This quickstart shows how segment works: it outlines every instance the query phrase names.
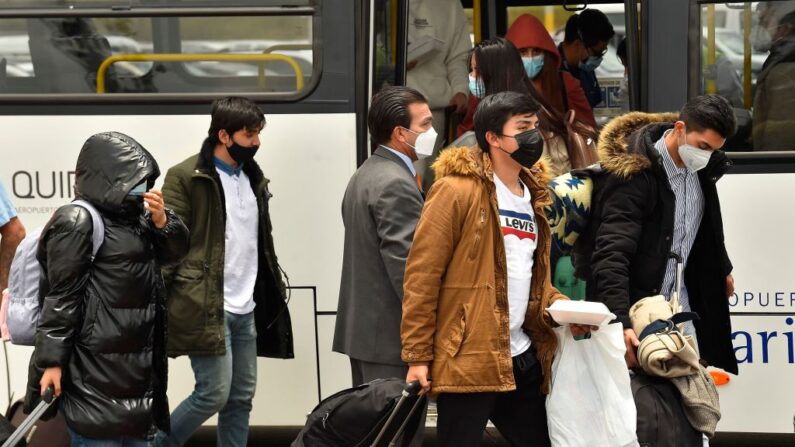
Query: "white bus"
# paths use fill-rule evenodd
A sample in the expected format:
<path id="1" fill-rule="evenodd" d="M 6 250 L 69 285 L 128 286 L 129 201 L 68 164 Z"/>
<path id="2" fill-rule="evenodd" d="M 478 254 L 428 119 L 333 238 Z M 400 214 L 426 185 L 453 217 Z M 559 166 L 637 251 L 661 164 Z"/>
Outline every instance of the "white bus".
<path id="1" fill-rule="evenodd" d="M 258 384 L 251 424 L 266 427 L 299 427 L 318 400 L 350 385 L 348 358 L 331 351 L 343 247 L 340 202 L 349 177 L 370 153 L 365 123 L 369 97 L 383 85 L 405 83 L 407 0 L 72 0 L 6 0 L 0 3 L 0 176 L 28 230 L 42 226 L 57 207 L 73 199 L 74 164 L 83 142 L 95 132 L 115 130 L 130 134 L 153 153 L 162 171 L 198 151 L 209 126 L 209 105 L 213 99 L 232 94 L 249 96 L 261 105 L 268 119 L 257 160 L 271 181 L 271 209 L 276 250 L 291 283 L 290 309 L 295 337 L 295 360 L 260 359 Z M 757 73 L 742 48 L 743 64 L 735 66 L 741 91 L 735 93 L 742 134 L 729 145 L 735 166 L 719 184 L 728 247 L 738 291 L 730 300 L 734 342 L 741 373 L 720 386 L 722 417 L 714 445 L 793 443 L 795 408 L 795 279 L 795 239 L 788 227 L 795 219 L 795 141 L 775 152 L 755 152 L 750 136 Z M 611 14 L 611 20 L 620 20 L 629 41 L 631 109 L 670 112 L 700 92 L 721 93 L 709 70 L 721 56 L 714 36 L 732 31 L 745 43 L 751 31 L 735 25 L 737 14 L 753 14 L 760 4 L 793 2 L 735 2 L 728 6 L 704 0 L 589 1 Z M 475 41 L 505 33 L 510 19 L 523 12 L 537 14 L 554 34 L 574 8 L 573 2 L 546 0 L 461 0 L 469 15 Z M 8 375 L 0 374 L 0 402 L 23 395 L 31 349 L 7 344 Z M 170 360 L 169 399 L 174 405 L 193 389 L 192 373 L 186 357 Z M 599 114 L 608 118 L 620 112 L 610 107 Z M 721 11 L 732 16 L 722 22 Z"/>

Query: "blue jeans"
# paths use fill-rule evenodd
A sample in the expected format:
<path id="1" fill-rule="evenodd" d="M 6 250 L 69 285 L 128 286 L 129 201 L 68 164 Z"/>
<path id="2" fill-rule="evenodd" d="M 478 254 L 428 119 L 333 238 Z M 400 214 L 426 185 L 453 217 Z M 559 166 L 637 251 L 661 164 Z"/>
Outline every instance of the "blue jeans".
<path id="1" fill-rule="evenodd" d="M 245 447 L 248 439 L 249 418 L 256 387 L 257 369 L 256 339 L 257 334 L 253 312 L 242 316 L 225 311 L 225 337 L 226 351 L 224 356 L 190 356 L 196 384 L 193 393 L 178 406 L 171 415 L 171 435 L 159 432 L 153 442 L 153 446 L 161 447 L 182 446 L 199 427 L 215 413 L 219 413 L 217 432 L 217 445 L 225 447 Z"/>
<path id="2" fill-rule="evenodd" d="M 128 438 L 114 439 L 93 439 L 84 437 L 74 432 L 71 428 L 67 427 L 70 438 L 70 446 L 73 447 L 148 447 L 149 443 L 145 440 Z"/>

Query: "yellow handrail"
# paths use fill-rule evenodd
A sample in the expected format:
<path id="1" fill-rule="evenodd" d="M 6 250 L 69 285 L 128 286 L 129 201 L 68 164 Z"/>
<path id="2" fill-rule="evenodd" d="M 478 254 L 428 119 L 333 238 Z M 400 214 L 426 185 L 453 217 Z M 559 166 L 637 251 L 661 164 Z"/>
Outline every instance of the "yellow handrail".
<path id="1" fill-rule="evenodd" d="M 473 0 L 473 24 L 474 44 L 480 43 L 482 39 L 482 9 L 481 0 Z"/>
<path id="2" fill-rule="evenodd" d="M 390 28 L 391 32 L 389 37 L 390 43 L 391 64 L 394 66 L 396 63 L 397 41 L 397 27 L 398 19 L 397 21 L 398 9 L 398 0 L 390 0 L 390 10 L 389 14 L 390 24 Z"/>
<path id="3" fill-rule="evenodd" d="M 549 33 L 555 33 L 555 11 L 554 6 L 544 6 L 544 25 Z"/>
<path id="4" fill-rule="evenodd" d="M 715 94 L 717 89 L 716 86 L 715 64 L 716 58 L 715 33 L 715 5 L 710 3 L 707 7 L 707 57 L 706 64 L 713 73 L 713 75 L 708 78 L 706 84 L 706 90 L 707 94 Z"/>
<path id="5" fill-rule="evenodd" d="M 750 35 L 752 24 L 752 16 L 751 3 L 749 2 L 744 4 L 743 25 L 744 59 L 743 68 L 744 108 L 751 109 L 752 101 L 752 57 L 752 49 L 750 39 Z"/>
<path id="6" fill-rule="evenodd" d="M 160 53 L 136 54 L 119 54 L 108 57 L 101 63 L 97 71 L 97 94 L 104 94 L 106 89 L 105 82 L 105 76 L 107 71 L 112 64 L 123 61 L 130 62 L 186 62 L 209 61 L 238 62 L 253 62 L 280 61 L 289 64 L 295 73 L 296 77 L 296 91 L 302 90 L 304 85 L 303 74 L 301 69 L 297 62 L 289 56 L 278 54 L 230 54 L 208 53 Z"/>
<path id="7" fill-rule="evenodd" d="M 312 50 L 313 48 L 312 44 L 276 44 L 262 51 L 263 54 L 271 54 L 275 51 L 306 50 Z M 264 63 L 260 63 L 258 66 L 258 86 L 262 89 L 266 89 L 265 68 Z"/>

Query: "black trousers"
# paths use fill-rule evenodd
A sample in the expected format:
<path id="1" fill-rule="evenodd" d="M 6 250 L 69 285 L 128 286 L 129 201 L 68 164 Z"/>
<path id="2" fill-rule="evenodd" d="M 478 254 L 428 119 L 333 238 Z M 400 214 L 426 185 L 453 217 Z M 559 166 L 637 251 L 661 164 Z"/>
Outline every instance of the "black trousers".
<path id="1" fill-rule="evenodd" d="M 438 444 L 444 447 L 479 447 L 487 423 L 490 419 L 502 435 L 513 446 L 550 446 L 547 424 L 545 404 L 546 396 L 539 391 L 543 380 L 543 373 L 532 346 L 529 350 L 513 358 L 513 371 L 517 389 L 510 392 L 454 393 L 442 393 L 437 398 L 438 418 L 437 422 Z"/>

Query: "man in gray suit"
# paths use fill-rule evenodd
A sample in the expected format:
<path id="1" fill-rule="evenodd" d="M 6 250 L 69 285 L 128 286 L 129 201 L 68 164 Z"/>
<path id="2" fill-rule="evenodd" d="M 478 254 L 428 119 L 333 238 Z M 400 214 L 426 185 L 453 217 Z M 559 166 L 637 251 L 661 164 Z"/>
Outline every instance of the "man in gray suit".
<path id="1" fill-rule="evenodd" d="M 373 97 L 368 119 L 368 127 L 375 150 L 350 179 L 342 204 L 345 237 L 342 274 L 333 349 L 350 357 L 353 386 L 380 378 L 405 377 L 409 367 L 401 360 L 400 326 L 402 314 L 403 280 L 406 261 L 424 201 L 420 180 L 412 164 L 418 157 L 432 152 L 436 137 L 431 112 L 424 96 L 415 90 L 407 87 L 386 87 Z"/>

